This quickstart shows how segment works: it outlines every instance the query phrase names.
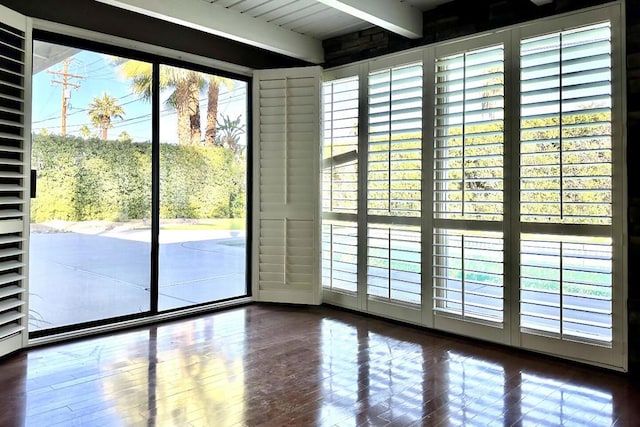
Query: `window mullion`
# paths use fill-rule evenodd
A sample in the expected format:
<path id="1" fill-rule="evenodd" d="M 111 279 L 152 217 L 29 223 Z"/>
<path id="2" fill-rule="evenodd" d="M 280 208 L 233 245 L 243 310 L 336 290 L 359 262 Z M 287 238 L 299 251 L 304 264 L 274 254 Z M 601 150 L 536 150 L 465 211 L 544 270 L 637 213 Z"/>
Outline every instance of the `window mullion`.
<path id="1" fill-rule="evenodd" d="M 505 256 L 505 293 L 504 310 L 510 344 L 516 346 L 520 346 L 520 311 L 518 306 L 520 298 L 520 258 L 521 248 L 520 239 L 521 233 L 520 210 L 520 157 L 521 107 L 520 86 L 521 82 L 520 65 L 520 31 L 514 30 L 511 35 L 506 50 L 505 62 L 511 66 L 505 69 L 505 138 L 504 150 L 505 162 L 504 192 L 505 196 L 504 229 L 505 253 L 511 256 Z"/>
<path id="2" fill-rule="evenodd" d="M 357 228 L 358 232 L 357 245 L 358 249 L 357 254 L 357 290 L 358 306 L 361 310 L 366 311 L 368 307 L 367 285 L 368 255 L 368 172 L 369 168 L 368 155 L 369 125 L 368 126 L 369 104 L 369 93 L 368 78 L 369 68 L 367 64 L 363 64 L 359 66 L 358 111 L 358 173 Z"/>

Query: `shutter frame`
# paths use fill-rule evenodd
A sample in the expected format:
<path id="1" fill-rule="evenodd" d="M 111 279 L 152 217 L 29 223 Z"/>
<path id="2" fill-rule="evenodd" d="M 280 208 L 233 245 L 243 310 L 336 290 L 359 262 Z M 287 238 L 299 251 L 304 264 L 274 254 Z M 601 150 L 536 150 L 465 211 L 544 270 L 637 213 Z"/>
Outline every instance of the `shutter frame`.
<path id="1" fill-rule="evenodd" d="M 253 236 L 252 249 L 253 259 L 252 296 L 258 301 L 317 305 L 321 303 L 320 266 L 320 164 L 321 66 L 286 69 L 261 70 L 254 73 L 253 86 L 254 153 Z"/>
<path id="2" fill-rule="evenodd" d="M 31 80 L 30 75 L 32 58 L 31 33 L 31 19 L 0 5 L 0 19 L 3 45 L 7 52 L 7 58 L 0 66 L 0 109 L 5 117 L 0 123 L 4 130 L 0 135 L 0 335 L 0 357 L 20 349 L 26 345 L 28 336 L 28 256 L 30 164 L 30 130 Z"/>

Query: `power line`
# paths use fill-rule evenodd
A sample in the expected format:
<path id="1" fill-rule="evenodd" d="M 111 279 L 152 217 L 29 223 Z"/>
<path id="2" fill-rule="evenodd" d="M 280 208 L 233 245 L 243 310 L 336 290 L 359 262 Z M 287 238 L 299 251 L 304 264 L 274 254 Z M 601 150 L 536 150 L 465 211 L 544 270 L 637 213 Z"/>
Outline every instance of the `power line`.
<path id="1" fill-rule="evenodd" d="M 58 119 L 62 116 L 57 115 L 53 115 L 46 118 L 35 121 L 32 121 L 32 125 L 45 122 L 52 120 Z M 79 108 L 67 114 L 67 117 L 83 112 L 86 112 L 90 109 L 86 108 Z M 117 100 L 122 100 L 136 95 L 130 93 L 117 98 Z M 139 101 L 137 97 L 136 99 L 126 102 L 120 105 L 125 105 L 133 103 Z"/>

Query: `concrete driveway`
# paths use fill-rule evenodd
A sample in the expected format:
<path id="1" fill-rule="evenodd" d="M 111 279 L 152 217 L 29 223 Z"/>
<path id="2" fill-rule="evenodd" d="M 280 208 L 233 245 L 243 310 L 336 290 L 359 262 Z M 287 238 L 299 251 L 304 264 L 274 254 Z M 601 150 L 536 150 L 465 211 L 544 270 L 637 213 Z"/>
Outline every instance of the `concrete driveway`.
<path id="1" fill-rule="evenodd" d="M 30 277 L 29 282 L 30 304 L 30 329 L 36 330 L 142 312 L 149 310 L 150 290 L 150 229 L 109 230 L 95 234 L 74 232 L 32 233 L 30 240 Z M 159 284 L 159 309 L 164 310 L 245 295 L 246 291 L 245 268 L 246 253 L 244 232 L 212 230 L 160 230 Z"/>

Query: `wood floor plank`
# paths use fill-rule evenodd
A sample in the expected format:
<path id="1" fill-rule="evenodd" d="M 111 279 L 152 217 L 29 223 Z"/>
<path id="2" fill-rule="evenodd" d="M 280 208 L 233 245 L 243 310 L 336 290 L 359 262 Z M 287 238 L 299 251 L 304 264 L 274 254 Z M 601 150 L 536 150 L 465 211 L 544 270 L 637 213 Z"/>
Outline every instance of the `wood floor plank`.
<path id="1" fill-rule="evenodd" d="M 317 308 L 254 304 L 194 318 L 28 350 L 0 359 L 0 426 L 252 426 L 484 426 L 557 425 L 634 427 L 640 418 L 640 389 L 628 376 L 547 357 L 363 316 L 325 306 Z"/>

